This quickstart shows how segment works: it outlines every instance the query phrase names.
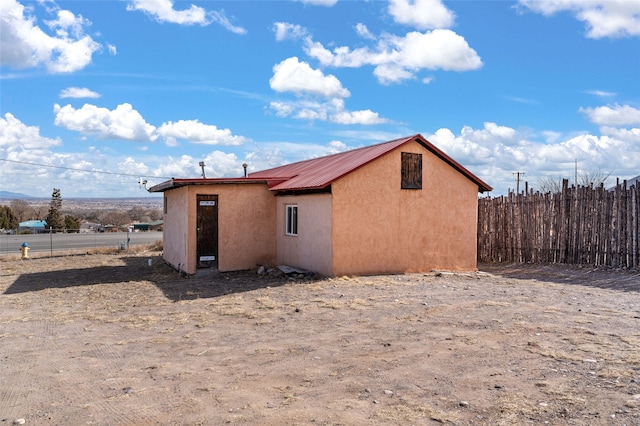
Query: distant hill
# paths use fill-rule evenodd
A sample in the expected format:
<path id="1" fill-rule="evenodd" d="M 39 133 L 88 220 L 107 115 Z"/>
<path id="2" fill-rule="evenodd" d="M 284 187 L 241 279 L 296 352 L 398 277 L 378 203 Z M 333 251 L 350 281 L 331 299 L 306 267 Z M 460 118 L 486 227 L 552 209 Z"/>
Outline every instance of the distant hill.
<path id="1" fill-rule="evenodd" d="M 28 195 L 6 191 L 0 191 L 0 198 L 3 199 L 33 199 L 38 197 L 33 197 Z"/>

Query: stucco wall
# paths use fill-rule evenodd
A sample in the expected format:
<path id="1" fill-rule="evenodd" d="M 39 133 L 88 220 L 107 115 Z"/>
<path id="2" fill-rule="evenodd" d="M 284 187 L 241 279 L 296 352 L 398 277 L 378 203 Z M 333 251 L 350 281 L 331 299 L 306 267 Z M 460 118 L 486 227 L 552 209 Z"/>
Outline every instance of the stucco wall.
<path id="1" fill-rule="evenodd" d="M 333 275 L 429 271 L 433 269 L 469 271 L 476 269 L 477 203 L 477 186 L 472 182 L 417 143 L 412 143 L 392 152 L 344 177 L 332 185 L 333 199 Z M 421 190 L 401 190 L 401 152 L 421 153 L 423 162 L 423 181 Z"/>
<path id="2" fill-rule="evenodd" d="M 276 232 L 278 237 L 277 246 L 278 255 L 277 259 L 278 263 L 298 267 L 326 275 L 331 275 L 332 250 L 331 245 L 331 194 L 315 194 L 313 195 L 285 196 L 277 196 L 277 211 Z M 298 236 L 286 235 L 285 229 L 287 204 L 298 205 Z"/>
<path id="3" fill-rule="evenodd" d="M 255 268 L 257 264 L 274 263 L 276 259 L 275 198 L 265 184 L 227 184 L 193 185 L 164 192 L 168 199 L 168 211 L 165 215 L 164 250 L 164 259 L 175 267 L 180 263 L 183 271 L 192 274 L 196 273 L 196 216 L 197 212 L 196 199 L 197 194 L 205 194 L 218 195 L 218 271 L 229 271 Z"/>
<path id="4" fill-rule="evenodd" d="M 188 189 L 184 187 L 168 191 L 164 193 L 165 203 L 167 210 L 164 214 L 163 249 L 163 256 L 164 260 L 175 268 L 191 273 L 195 273 L 195 252 L 193 255 L 193 272 L 188 271 L 187 229 L 188 214 L 185 210 L 189 207 L 188 198 Z"/>

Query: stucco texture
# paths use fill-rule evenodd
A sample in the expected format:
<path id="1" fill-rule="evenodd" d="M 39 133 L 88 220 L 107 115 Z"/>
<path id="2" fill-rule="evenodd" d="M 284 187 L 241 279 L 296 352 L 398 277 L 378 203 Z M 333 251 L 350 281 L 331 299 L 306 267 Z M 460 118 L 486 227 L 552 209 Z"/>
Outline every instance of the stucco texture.
<path id="1" fill-rule="evenodd" d="M 189 220 L 188 209 L 190 204 L 188 201 L 188 188 L 184 187 L 170 191 L 164 192 L 164 204 L 165 208 L 164 215 L 163 248 L 163 259 L 169 264 L 178 270 L 190 273 L 195 273 L 195 254 L 193 257 L 193 267 L 189 269 L 188 264 L 187 231 L 189 228 Z"/>
<path id="2" fill-rule="evenodd" d="M 174 267 L 190 274 L 196 274 L 196 224 L 197 206 L 196 195 L 201 194 L 218 195 L 218 270 L 222 272 L 255 268 L 259 264 L 270 264 L 276 261 L 275 198 L 265 184 L 219 184 L 195 185 L 178 188 L 165 192 L 167 199 L 167 210 L 164 223 L 172 225 L 164 228 L 164 249 L 163 258 Z"/>
<path id="3" fill-rule="evenodd" d="M 332 225 L 333 275 L 415 272 L 438 270 L 470 271 L 476 269 L 477 207 L 478 186 L 418 143 L 413 142 L 366 165 L 332 184 Z M 422 190 L 401 190 L 401 152 L 422 153 L 423 169 Z"/>
<path id="4" fill-rule="evenodd" d="M 332 275 L 331 217 L 331 194 L 316 194 L 312 195 L 288 196 L 277 197 L 277 231 L 278 239 L 277 246 L 279 263 L 295 266 L 326 275 Z M 286 217 L 286 205 L 296 205 L 298 209 L 298 236 L 286 235 L 285 229 Z"/>

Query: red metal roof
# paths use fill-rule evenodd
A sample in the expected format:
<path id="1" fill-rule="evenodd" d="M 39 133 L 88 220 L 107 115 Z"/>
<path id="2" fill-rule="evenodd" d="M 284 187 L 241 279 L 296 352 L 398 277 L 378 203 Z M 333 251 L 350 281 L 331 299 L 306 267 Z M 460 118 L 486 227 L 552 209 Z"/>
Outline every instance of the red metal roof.
<path id="1" fill-rule="evenodd" d="M 327 187 L 333 182 L 378 158 L 410 142 L 415 141 L 447 163 L 477 185 L 479 192 L 491 191 L 492 188 L 446 154 L 432 144 L 420 134 L 331 155 L 289 164 L 266 170 L 251 173 L 245 178 L 196 178 L 178 179 L 174 178 L 150 188 L 149 192 L 161 192 L 174 188 L 191 185 L 253 183 L 266 183 L 271 191 L 288 191 L 322 189 Z"/>
<path id="2" fill-rule="evenodd" d="M 261 179 L 270 181 L 270 189 L 274 191 L 317 189 L 325 188 L 333 182 L 395 149 L 412 141 L 416 141 L 478 185 L 479 192 L 492 191 L 491 187 L 478 178 L 419 134 L 402 138 L 374 145 L 327 156 L 303 161 L 249 174 L 248 177 L 252 179 Z"/>

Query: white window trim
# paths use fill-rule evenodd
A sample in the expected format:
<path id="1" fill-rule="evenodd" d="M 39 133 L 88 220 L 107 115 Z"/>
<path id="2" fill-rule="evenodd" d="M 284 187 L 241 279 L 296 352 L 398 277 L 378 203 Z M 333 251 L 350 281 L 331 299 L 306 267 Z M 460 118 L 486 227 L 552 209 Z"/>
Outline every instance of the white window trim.
<path id="1" fill-rule="evenodd" d="M 298 206 L 294 204 L 286 204 L 285 207 L 285 235 L 292 236 L 298 236 Z M 291 221 L 293 218 L 293 224 Z"/>

